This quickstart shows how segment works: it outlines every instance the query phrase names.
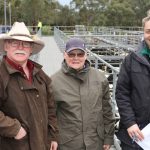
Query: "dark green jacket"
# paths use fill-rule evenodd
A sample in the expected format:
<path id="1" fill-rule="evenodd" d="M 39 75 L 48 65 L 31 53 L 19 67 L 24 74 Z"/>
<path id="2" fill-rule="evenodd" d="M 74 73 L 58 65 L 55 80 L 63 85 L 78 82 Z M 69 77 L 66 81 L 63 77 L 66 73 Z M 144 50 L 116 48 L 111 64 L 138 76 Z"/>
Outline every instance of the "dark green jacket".
<path id="1" fill-rule="evenodd" d="M 55 107 L 51 89 L 51 81 L 49 77 L 41 70 L 41 66 L 35 63 L 34 64 L 35 66 L 33 72 L 33 84 L 29 83 L 19 72 L 11 67 L 3 60 L 0 66 L 0 135 L 1 139 L 0 144 L 0 150 L 48 150 L 49 145 L 51 140 L 56 140 L 57 133 L 57 129 L 55 111 Z M 14 138 L 17 134 L 21 126 L 27 131 L 27 136 L 20 140 L 15 140 Z M 47 136 L 49 131 L 49 137 Z"/>
<path id="2" fill-rule="evenodd" d="M 54 94 L 55 99 L 57 104 L 57 114 L 59 125 L 60 134 L 60 138 L 59 149 L 62 150 L 102 150 L 103 144 L 113 144 L 114 126 L 114 122 L 111 105 L 110 104 L 109 87 L 107 79 L 101 71 L 95 69 L 90 67 L 87 61 L 84 69 L 77 73 L 74 69 L 67 67 L 65 61 L 62 66 L 62 69 L 52 76 L 52 86 Z"/>

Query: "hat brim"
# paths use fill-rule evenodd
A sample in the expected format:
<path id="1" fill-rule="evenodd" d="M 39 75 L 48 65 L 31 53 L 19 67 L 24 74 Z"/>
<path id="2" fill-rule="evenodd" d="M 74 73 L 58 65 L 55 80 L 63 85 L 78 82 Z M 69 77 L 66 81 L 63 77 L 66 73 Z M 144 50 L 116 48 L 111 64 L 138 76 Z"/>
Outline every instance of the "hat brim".
<path id="1" fill-rule="evenodd" d="M 6 34 L 0 34 L 0 52 L 1 54 L 5 54 L 4 47 L 4 41 L 7 40 L 11 39 L 24 41 L 33 42 L 32 54 L 36 54 L 40 52 L 43 48 L 44 46 L 44 42 L 37 38 L 37 37 L 33 39 L 29 37 L 25 36 L 10 36 Z"/>
<path id="2" fill-rule="evenodd" d="M 86 51 L 86 50 L 80 47 L 72 47 L 66 51 L 67 53 L 77 49 L 80 50 L 84 51 L 85 53 Z"/>

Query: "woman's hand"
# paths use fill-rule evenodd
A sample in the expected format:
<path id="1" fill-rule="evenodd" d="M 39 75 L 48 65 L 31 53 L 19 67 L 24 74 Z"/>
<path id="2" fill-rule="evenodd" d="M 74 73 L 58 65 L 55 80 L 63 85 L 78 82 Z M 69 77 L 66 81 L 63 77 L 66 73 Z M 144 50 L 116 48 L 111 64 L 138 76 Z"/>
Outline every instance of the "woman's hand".
<path id="1" fill-rule="evenodd" d="M 56 141 L 52 141 L 51 144 L 50 150 L 57 150 L 58 144 Z"/>

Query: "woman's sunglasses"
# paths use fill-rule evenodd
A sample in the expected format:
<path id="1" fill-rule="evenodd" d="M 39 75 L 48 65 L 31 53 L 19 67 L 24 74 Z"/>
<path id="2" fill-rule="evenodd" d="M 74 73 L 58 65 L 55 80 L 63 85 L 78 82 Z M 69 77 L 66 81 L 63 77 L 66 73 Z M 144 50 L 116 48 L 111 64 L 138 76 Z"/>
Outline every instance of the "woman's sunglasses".
<path id="1" fill-rule="evenodd" d="M 66 54 L 71 58 L 77 57 L 81 58 L 85 56 L 85 52 L 76 53 L 70 52 Z"/>

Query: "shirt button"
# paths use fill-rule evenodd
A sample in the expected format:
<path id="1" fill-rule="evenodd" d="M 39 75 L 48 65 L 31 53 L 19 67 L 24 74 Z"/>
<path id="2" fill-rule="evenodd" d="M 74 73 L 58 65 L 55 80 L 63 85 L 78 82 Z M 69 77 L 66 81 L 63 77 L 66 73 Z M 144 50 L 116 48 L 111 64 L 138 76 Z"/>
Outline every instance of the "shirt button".
<path id="1" fill-rule="evenodd" d="M 37 98 L 39 98 L 39 95 L 36 95 Z"/>
<path id="2" fill-rule="evenodd" d="M 21 91 L 22 90 L 25 88 L 21 87 Z"/>

